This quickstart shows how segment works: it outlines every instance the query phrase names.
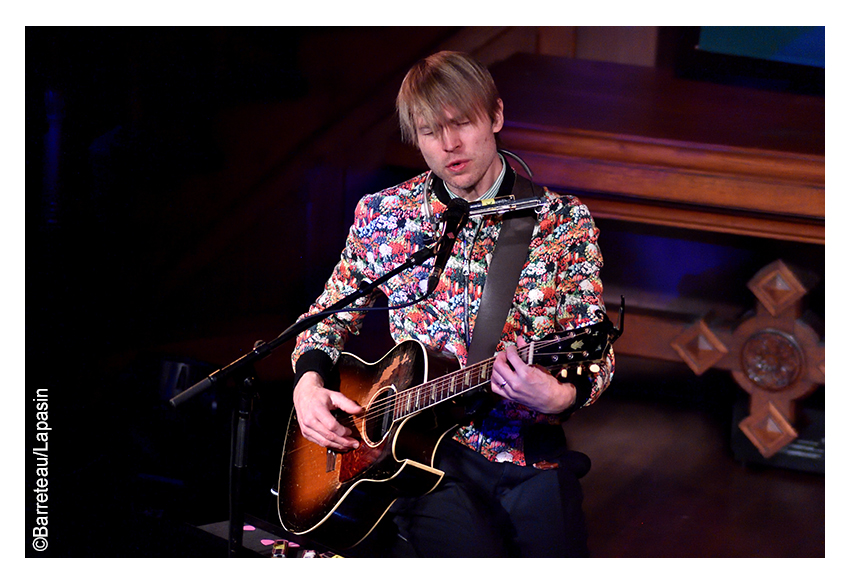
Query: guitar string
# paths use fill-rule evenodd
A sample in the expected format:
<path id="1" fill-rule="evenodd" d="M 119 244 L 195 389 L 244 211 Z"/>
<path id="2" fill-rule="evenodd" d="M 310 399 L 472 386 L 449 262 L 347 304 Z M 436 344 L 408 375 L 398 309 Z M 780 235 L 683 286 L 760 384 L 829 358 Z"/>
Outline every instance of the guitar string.
<path id="1" fill-rule="evenodd" d="M 463 373 L 476 371 L 495 362 L 495 356 L 469 367 L 448 374 L 436 379 L 390 395 L 375 401 L 365 413 L 360 415 L 346 414 L 338 416 L 338 421 L 344 425 L 349 424 L 355 424 L 359 421 L 367 422 L 384 415 L 390 408 L 394 409 L 399 395 L 420 392 L 424 386 L 444 386 L 450 379 L 459 377 Z M 558 339 L 537 341 L 526 346 L 518 349 L 518 354 L 523 360 L 527 359 L 529 350 L 544 349 L 551 345 L 561 343 L 564 339 Z M 445 398 L 428 406 L 436 405 L 451 398 L 488 384 L 490 380 L 488 377 L 487 381 L 472 386 L 461 391 L 456 392 Z M 555 353 L 547 353 L 548 356 L 575 354 L 580 354 L 580 351 L 563 351 Z M 393 420 L 392 423 L 410 416 L 426 408 L 421 408 Z M 290 455 L 304 448 L 311 447 L 311 444 L 306 444 L 300 448 L 296 448 L 289 451 Z M 580 334 L 570 339 L 580 338 Z M 441 391 L 448 388 L 440 387 Z M 381 404 L 375 409 L 375 404 Z M 572 364 L 578 364 L 581 362 L 573 362 Z"/>
<path id="2" fill-rule="evenodd" d="M 464 369 L 459 370 L 422 384 L 390 394 L 373 402 L 364 414 L 343 414 L 338 418 L 341 423 L 355 423 L 361 420 L 368 421 L 384 416 L 390 409 L 395 410 L 398 404 L 415 405 L 414 409 L 392 420 L 395 421 L 402 419 L 447 400 L 489 383 L 490 378 L 461 391 L 453 391 L 446 396 L 445 391 L 453 389 L 458 379 L 466 376 L 470 378 L 479 377 L 485 369 L 495 362 L 495 356 L 486 360 Z M 547 341 L 537 341 L 531 345 L 523 347 L 518 350 L 519 355 L 523 360 L 527 359 L 529 350 L 544 349 L 553 344 L 562 343 L 563 339 Z M 445 396 L 431 404 L 429 399 L 425 399 L 426 407 L 419 407 L 420 398 L 426 394 Z M 580 354 L 580 351 L 566 352 L 546 353 L 550 356 L 572 354 Z M 403 405 L 402 410 L 407 409 Z"/>
<path id="3" fill-rule="evenodd" d="M 482 368 L 485 372 L 496 359 L 493 357 L 470 367 L 453 372 L 444 376 L 405 390 L 399 391 L 373 403 L 370 411 L 375 410 L 374 405 L 383 401 L 394 407 L 398 403 L 410 395 L 417 393 L 421 394 L 426 393 L 433 395 L 446 389 L 451 389 L 456 385 L 455 380 L 463 377 L 470 378 L 483 376 Z M 521 359 L 527 360 L 529 351 L 536 349 L 544 349 L 553 344 L 561 343 L 563 339 L 546 341 L 537 341 L 531 345 L 518 349 L 518 353 Z M 555 353 L 544 353 L 548 357 L 572 354 L 582 354 L 580 351 L 564 351 Z M 474 386 L 486 385 L 490 380 L 489 374 L 487 380 Z M 456 392 L 451 395 L 459 395 L 469 390 L 467 388 L 462 391 Z M 425 408 L 419 408 L 418 410 L 408 413 L 404 417 Z M 449 382 L 449 388 L 445 387 L 445 382 Z M 414 400 L 415 404 L 419 404 L 418 400 Z"/>
<path id="4" fill-rule="evenodd" d="M 434 395 L 437 391 L 441 393 L 447 389 L 451 389 L 455 385 L 454 381 L 465 374 L 477 377 L 481 375 L 482 370 L 485 370 L 495 362 L 495 357 L 492 357 L 466 368 L 451 373 L 408 389 L 402 390 L 375 401 L 371 404 L 365 415 L 346 414 L 341 416 L 346 422 L 350 421 L 355 423 L 360 420 L 367 421 L 381 417 L 391 409 L 395 409 L 399 401 L 417 393 L 422 394 L 422 390 L 427 386 L 431 388 L 430 394 Z M 453 397 L 464 394 L 480 384 L 457 392 L 453 393 L 448 397 Z M 518 350 L 521 358 L 526 359 L 530 346 Z M 397 419 L 407 417 L 416 412 L 412 412 Z M 489 379 L 481 384 L 482 386 L 489 382 Z M 439 400 L 434 405 L 446 400 Z M 420 411 L 425 408 L 420 408 L 415 411 Z"/>
<path id="5" fill-rule="evenodd" d="M 417 393 L 421 395 L 426 387 L 431 388 L 429 392 L 433 395 L 443 392 L 455 386 L 454 380 L 466 373 L 476 377 L 481 375 L 480 371 L 496 360 L 492 358 L 475 365 L 446 375 L 405 390 L 401 390 L 374 401 L 363 415 L 345 414 L 338 417 L 341 423 L 355 423 L 361 420 L 366 421 L 381 417 L 389 411 L 394 409 L 399 402 Z M 489 376 L 487 380 L 479 385 L 474 386 L 452 393 L 447 397 L 434 403 L 435 405 L 446 399 L 460 395 L 489 382 Z M 416 412 L 411 412 L 394 420 L 402 419 Z M 425 407 L 415 410 L 420 411 Z M 414 403 L 418 401 L 413 399 Z"/>
<path id="6" fill-rule="evenodd" d="M 459 391 L 453 389 L 454 385 L 450 380 L 441 378 L 410 389 L 400 391 L 375 401 L 363 414 L 344 414 L 337 416 L 341 424 L 355 424 L 361 421 L 368 422 L 384 416 L 389 410 L 396 410 L 396 406 L 401 402 L 400 415 L 393 417 L 392 422 L 396 422 L 465 393 L 489 384 L 491 380 L 489 376 L 485 381 L 466 387 Z M 431 396 L 422 402 L 416 397 L 409 397 L 417 393 L 421 396 L 427 394 Z M 408 411 L 404 404 L 405 400 L 414 407 Z M 450 393 L 443 395 L 445 390 L 450 390 Z M 442 396 L 437 399 L 433 398 L 438 395 Z M 373 407 L 378 403 L 380 407 Z M 566 352 L 561 354 L 570 354 Z"/>

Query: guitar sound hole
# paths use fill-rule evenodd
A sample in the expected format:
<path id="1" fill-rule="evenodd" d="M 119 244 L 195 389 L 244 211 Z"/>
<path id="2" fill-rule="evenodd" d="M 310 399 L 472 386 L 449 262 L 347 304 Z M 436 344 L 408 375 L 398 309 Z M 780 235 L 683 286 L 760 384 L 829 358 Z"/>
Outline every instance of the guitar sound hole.
<path id="1" fill-rule="evenodd" d="M 388 388 L 375 394 L 367 409 L 363 431 L 366 442 L 373 446 L 381 442 L 389 432 L 391 428 L 393 420 L 393 407 L 394 401 L 392 397 L 395 393 L 394 388 Z"/>

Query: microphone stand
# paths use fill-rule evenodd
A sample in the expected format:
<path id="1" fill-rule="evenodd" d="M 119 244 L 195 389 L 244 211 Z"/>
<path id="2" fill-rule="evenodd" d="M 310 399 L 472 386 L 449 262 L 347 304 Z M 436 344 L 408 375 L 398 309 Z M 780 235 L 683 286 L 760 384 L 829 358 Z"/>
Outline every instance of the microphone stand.
<path id="1" fill-rule="evenodd" d="M 240 396 L 238 408 L 233 417 L 231 452 L 228 557 L 236 557 L 242 548 L 244 516 L 242 501 L 242 488 L 246 466 L 247 442 L 255 379 L 253 365 L 271 354 L 278 347 L 332 314 L 344 310 L 359 299 L 369 294 L 392 277 L 435 256 L 441 240 L 435 244 L 417 251 L 401 265 L 373 282 L 362 281 L 357 290 L 341 299 L 326 310 L 296 322 L 270 342 L 257 341 L 252 350 L 228 365 L 221 368 L 168 401 L 172 406 L 177 407 L 190 399 L 238 373 L 243 376 L 240 386 Z M 417 302 L 425 299 L 431 292 L 430 290 Z"/>

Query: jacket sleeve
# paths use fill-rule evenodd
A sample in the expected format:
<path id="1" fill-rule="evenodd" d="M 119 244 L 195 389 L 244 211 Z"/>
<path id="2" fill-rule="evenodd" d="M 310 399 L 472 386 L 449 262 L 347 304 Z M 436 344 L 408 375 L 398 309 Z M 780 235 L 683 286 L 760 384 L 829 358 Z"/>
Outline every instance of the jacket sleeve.
<path id="1" fill-rule="evenodd" d="M 345 311 L 330 315 L 297 337 L 292 357 L 292 363 L 296 376 L 295 383 L 306 371 L 316 371 L 325 378 L 332 365 L 337 359 L 349 335 L 359 333 L 365 313 L 357 311 Z M 362 281 L 373 277 L 370 271 L 369 253 L 368 248 L 361 236 L 364 227 L 369 221 L 369 207 L 362 199 L 355 211 L 355 218 L 339 260 L 318 299 L 299 320 L 322 311 L 347 295 L 355 292 Z M 358 299 L 353 306 L 362 308 L 373 305 L 378 293 Z"/>
<path id="2" fill-rule="evenodd" d="M 603 288 L 600 276 L 603 260 L 598 242 L 599 232 L 586 206 L 574 197 L 566 197 L 570 203 L 565 210 L 569 218 L 556 229 L 562 250 L 559 261 L 561 272 L 557 292 L 559 296 L 558 321 L 566 328 L 581 327 L 599 322 L 605 309 L 602 296 Z M 609 385 L 613 376 L 615 364 L 613 349 L 609 347 L 598 372 L 585 374 L 573 382 L 578 390 L 575 405 L 567 413 L 593 403 Z"/>

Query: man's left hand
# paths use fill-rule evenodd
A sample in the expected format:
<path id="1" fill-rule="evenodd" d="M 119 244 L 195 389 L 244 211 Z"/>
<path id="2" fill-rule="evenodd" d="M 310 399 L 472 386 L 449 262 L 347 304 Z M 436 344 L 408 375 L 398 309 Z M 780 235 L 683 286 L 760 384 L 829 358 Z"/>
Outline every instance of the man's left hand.
<path id="1" fill-rule="evenodd" d="M 526 406 L 541 413 L 558 414 L 572 406 L 576 398 L 576 387 L 570 383 L 561 383 L 546 370 L 535 365 L 528 365 L 518 354 L 517 347 L 508 346 L 505 351 L 496 354 L 491 381 L 491 390 L 498 395 Z M 527 344 L 521 338 L 517 344 L 521 348 Z"/>

